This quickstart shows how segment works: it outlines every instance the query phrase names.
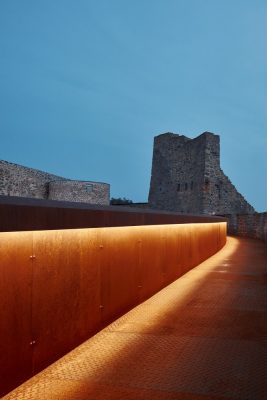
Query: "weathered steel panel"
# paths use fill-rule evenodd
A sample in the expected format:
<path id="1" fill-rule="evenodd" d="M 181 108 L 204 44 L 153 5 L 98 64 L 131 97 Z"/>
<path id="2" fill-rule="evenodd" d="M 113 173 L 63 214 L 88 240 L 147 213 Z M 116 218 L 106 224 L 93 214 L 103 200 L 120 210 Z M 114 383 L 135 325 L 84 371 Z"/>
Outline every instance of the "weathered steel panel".
<path id="1" fill-rule="evenodd" d="M 35 232 L 33 246 L 35 258 L 34 262 L 33 285 L 33 336 L 35 341 L 34 354 L 34 372 L 40 370 L 94 333 L 100 326 L 100 278 L 98 260 L 99 247 L 95 230 L 67 230 L 63 231 Z"/>
<path id="2" fill-rule="evenodd" d="M 101 274 L 101 303 L 102 321 L 105 325 L 131 308 L 138 303 L 139 297 L 139 279 L 138 274 L 139 252 L 139 238 L 140 234 L 139 232 L 142 227 L 125 227 L 121 228 L 108 228 L 99 230 L 99 245 L 101 249 L 99 261 Z"/>
<path id="3" fill-rule="evenodd" d="M 189 260 L 189 256 L 187 254 L 190 248 L 187 243 L 189 232 L 188 233 L 189 226 L 180 225 L 178 230 L 176 225 L 168 227 L 170 228 L 164 232 L 166 250 L 165 250 L 168 261 L 164 266 L 165 278 L 166 285 L 176 279 L 184 273 L 184 266 L 185 260 L 188 264 Z"/>
<path id="4" fill-rule="evenodd" d="M 0 396 L 21 383 L 32 374 L 32 343 L 31 330 L 32 326 L 31 313 L 31 304 L 32 264 L 32 232 L 22 233 L 15 233 L 0 233 L 0 338 Z"/>
<path id="5" fill-rule="evenodd" d="M 97 228 L 85 229 L 7 233 L 0 234 L 0 249 L 1 269 L 0 273 L 1 293 L 5 310 L 2 311 L 0 340 L 3 347 L 0 370 L 4 372 L 7 363 L 10 379 L 14 379 L 14 385 L 40 370 L 79 344 L 114 319 L 153 294 L 206 258 L 213 254 L 223 246 L 225 239 L 225 223 L 202 224 L 192 224 Z M 8 346 L 3 345 L 7 340 Z"/>
<path id="6" fill-rule="evenodd" d="M 140 300 L 142 301 L 150 296 L 154 293 L 159 290 L 163 287 L 163 276 L 162 269 L 165 262 L 168 263 L 168 257 L 166 260 L 165 249 L 164 230 L 167 230 L 162 226 L 144 226 L 140 232 L 141 241 L 140 252 L 140 256 L 139 273 L 141 277 L 141 281 Z"/>

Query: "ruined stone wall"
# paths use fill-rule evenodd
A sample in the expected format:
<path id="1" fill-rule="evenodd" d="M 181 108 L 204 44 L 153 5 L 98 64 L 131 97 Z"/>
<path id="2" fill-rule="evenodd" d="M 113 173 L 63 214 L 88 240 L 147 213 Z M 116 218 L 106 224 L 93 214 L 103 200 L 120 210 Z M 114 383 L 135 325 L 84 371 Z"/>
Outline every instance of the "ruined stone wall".
<path id="1" fill-rule="evenodd" d="M 49 194 L 48 199 L 53 200 L 58 200 L 73 201 L 74 198 L 78 202 L 82 202 L 103 205 L 108 205 L 110 196 L 109 191 L 110 187 L 108 184 L 88 181 L 64 180 L 66 181 L 54 181 L 49 183 Z"/>
<path id="2" fill-rule="evenodd" d="M 254 209 L 236 189 L 228 177 L 224 173 L 220 167 L 220 136 L 209 133 L 204 133 L 206 141 L 204 152 L 205 163 L 204 182 L 204 197 L 203 212 L 206 213 L 225 214 L 230 212 L 235 213 L 253 213 Z"/>
<path id="3" fill-rule="evenodd" d="M 232 235 L 254 238 L 263 240 L 267 242 L 267 212 L 262 213 L 244 214 L 237 214 L 225 215 L 228 219 L 228 233 Z"/>
<path id="4" fill-rule="evenodd" d="M 64 180 L 64 178 L 58 176 L 34 169 L 0 160 L 0 195 L 24 197 L 46 199 L 48 196 L 48 185 L 49 181 L 56 180 Z"/>
<path id="5" fill-rule="evenodd" d="M 149 198 L 149 203 L 152 208 L 157 208 L 165 210 L 176 211 L 187 213 L 199 213 L 203 206 L 203 193 L 202 189 L 205 164 L 202 152 L 203 147 L 202 138 L 192 142 L 190 139 L 182 135 L 176 135 L 172 133 L 165 133 L 154 138 L 154 145 L 151 180 Z"/>
<path id="6" fill-rule="evenodd" d="M 34 169 L 0 160 L 0 195 L 9 196 L 13 196 L 66 201 L 83 202 L 91 204 L 109 205 L 109 199 L 110 185 L 108 184 L 88 181 L 88 182 L 69 180 L 65 178 Z"/>
<path id="7" fill-rule="evenodd" d="M 152 208 L 156 208 L 186 213 L 224 214 L 235 213 L 249 213 L 254 212 L 253 208 L 236 189 L 229 179 L 223 172 L 220 167 L 220 137 L 209 132 L 205 132 L 195 139 L 191 139 L 184 136 L 171 133 L 162 134 L 154 138 L 154 145 L 151 180 L 149 198 L 149 203 Z"/>

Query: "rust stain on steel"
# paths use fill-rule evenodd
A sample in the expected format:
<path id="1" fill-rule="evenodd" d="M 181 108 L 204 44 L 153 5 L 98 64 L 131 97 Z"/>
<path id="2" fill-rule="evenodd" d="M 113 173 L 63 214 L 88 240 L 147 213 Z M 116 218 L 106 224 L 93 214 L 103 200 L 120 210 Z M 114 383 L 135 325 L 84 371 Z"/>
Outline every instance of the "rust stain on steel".
<path id="1" fill-rule="evenodd" d="M 33 245 L 36 256 L 33 285 L 33 331 L 38 343 L 35 348 L 34 357 L 34 370 L 38 371 L 80 343 L 95 332 L 97 328 L 101 326 L 101 315 L 99 310 L 100 298 L 99 245 L 98 232 L 92 233 L 88 230 L 80 231 L 68 231 L 35 232 Z"/>
<path id="2" fill-rule="evenodd" d="M 138 290 L 138 278 L 139 248 L 138 241 L 142 227 L 132 227 L 130 228 L 107 228 L 102 231 L 100 240 L 103 246 L 102 250 L 99 253 L 99 260 L 101 279 L 101 304 L 104 306 L 101 314 L 101 320 L 104 325 L 113 320 L 118 316 L 132 308 L 139 301 Z"/>
<path id="3" fill-rule="evenodd" d="M 6 299 L 6 310 L 1 321 L 4 327 L 0 339 L 3 344 L 7 339 L 9 344 L 2 349 L 5 354 L 0 367 L 4 372 L 7 363 L 10 378 L 16 377 L 13 382 L 2 381 L 1 392 L 9 390 L 22 380 L 41 370 L 134 306 L 152 295 L 206 258 L 217 252 L 224 244 L 226 240 L 224 222 L 211 224 L 191 224 L 66 230 L 7 233 L 1 233 L 0 259 L 6 260 L 1 264 L 1 282 L 4 282 L 1 292 L 1 298 Z M 30 259 L 29 255 L 34 255 L 35 259 Z"/>
<path id="4" fill-rule="evenodd" d="M 31 317 L 32 291 L 32 260 L 30 257 L 32 254 L 32 232 L 25 233 L 0 233 L 0 340 L 0 396 L 2 391 L 18 385 L 28 378 L 32 373 L 32 321 Z"/>

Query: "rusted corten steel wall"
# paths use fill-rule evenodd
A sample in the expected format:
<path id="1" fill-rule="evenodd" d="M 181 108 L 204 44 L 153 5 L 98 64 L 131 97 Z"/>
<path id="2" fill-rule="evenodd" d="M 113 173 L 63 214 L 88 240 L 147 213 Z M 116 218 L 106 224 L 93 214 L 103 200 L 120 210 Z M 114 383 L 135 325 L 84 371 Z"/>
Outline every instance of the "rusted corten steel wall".
<path id="1" fill-rule="evenodd" d="M 34 199 L 28 199 L 0 196 L 0 231 L 17 231 L 36 230 L 65 229 L 95 227 L 130 226 L 165 224 L 175 224 L 201 222 L 215 222 L 226 221 L 226 219 L 218 217 L 199 215 L 189 215 L 167 212 L 159 210 L 144 210 L 115 206 L 94 206 L 81 203 L 74 203 L 55 201 L 49 201 Z"/>
<path id="2" fill-rule="evenodd" d="M 0 297 L 1 301 L 0 318 L 1 323 L 0 340 L 0 394 L 4 394 L 57 359 L 134 306 L 138 304 L 222 248 L 226 240 L 226 222 L 221 223 L 123 227 L 45 231 L 0 233 Z"/>

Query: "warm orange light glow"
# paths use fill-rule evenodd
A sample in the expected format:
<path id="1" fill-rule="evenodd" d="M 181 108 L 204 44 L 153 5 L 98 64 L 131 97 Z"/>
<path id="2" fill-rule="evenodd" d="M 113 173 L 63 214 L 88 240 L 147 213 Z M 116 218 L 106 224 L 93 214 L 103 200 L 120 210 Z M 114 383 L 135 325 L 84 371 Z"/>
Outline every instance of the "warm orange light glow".
<path id="1" fill-rule="evenodd" d="M 32 373 L 40 370 L 48 365 L 115 319 L 163 288 L 218 251 L 224 246 L 226 238 L 226 222 L 218 223 L 201 223 L 119 227 L 91 228 L 45 231 L 0 233 L 0 276 L 3 276 L 0 294 L 4 307 L 1 320 L 4 327 L 4 336 L 0 337 L 3 348 L 0 353 L 6 355 L 0 369 L 4 377 L 3 382 L 14 379 L 24 379 Z"/>
<path id="2" fill-rule="evenodd" d="M 114 396 L 116 398 L 121 398 L 123 389 L 127 384 L 125 395 L 131 393 L 132 388 L 147 388 L 147 392 L 143 392 L 143 399 L 151 399 L 150 386 L 157 388 L 157 378 L 160 386 L 164 380 L 168 382 L 170 371 L 169 363 L 173 360 L 171 365 L 172 371 L 179 362 L 179 348 L 171 347 L 172 342 L 182 348 L 194 337 L 180 338 L 179 332 L 172 334 L 168 329 L 170 322 L 172 327 L 180 312 L 186 317 L 185 307 L 196 298 L 198 294 L 209 282 L 208 278 L 211 273 L 217 271 L 227 260 L 231 260 L 240 245 L 240 239 L 228 238 L 226 247 L 157 293 L 149 299 L 136 307 L 111 324 L 100 332 L 8 395 L 3 399 L 12 400 L 19 398 L 27 398 L 32 392 L 43 396 L 46 392 L 53 398 L 60 400 L 75 399 L 84 400 L 98 392 L 99 399 L 106 399 L 118 390 L 118 397 Z M 199 347 L 193 351 L 192 355 L 203 350 Z M 223 298 L 221 302 L 227 302 L 227 298 Z M 179 374 L 175 379 L 179 382 Z M 206 336 L 203 340 L 205 346 Z M 178 339 L 182 342 L 180 346 Z M 155 397 L 157 392 L 153 392 Z"/>

